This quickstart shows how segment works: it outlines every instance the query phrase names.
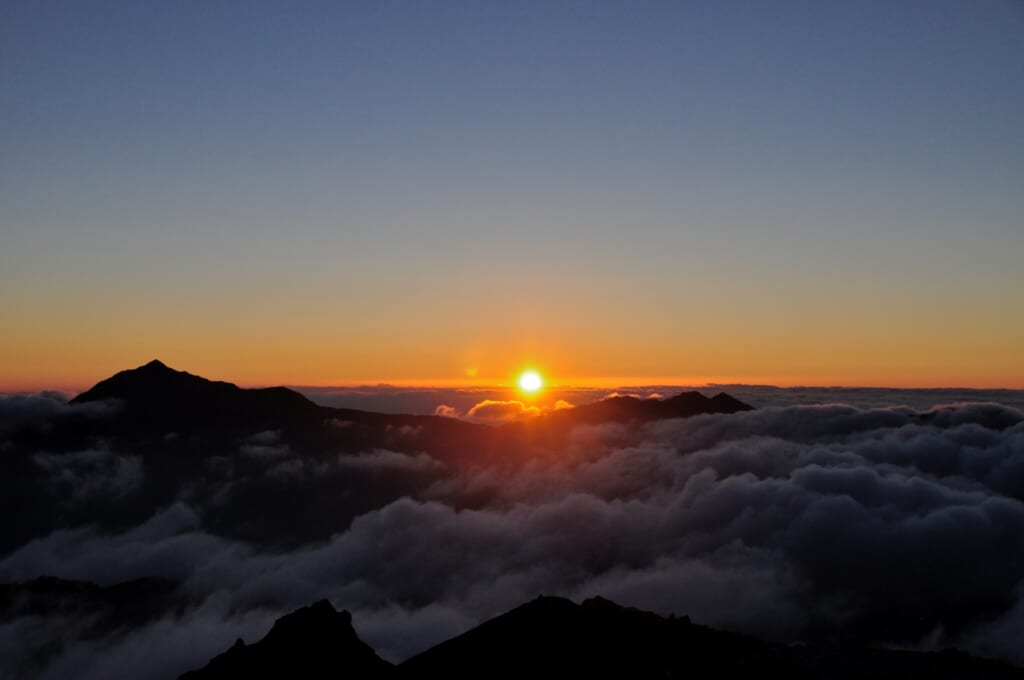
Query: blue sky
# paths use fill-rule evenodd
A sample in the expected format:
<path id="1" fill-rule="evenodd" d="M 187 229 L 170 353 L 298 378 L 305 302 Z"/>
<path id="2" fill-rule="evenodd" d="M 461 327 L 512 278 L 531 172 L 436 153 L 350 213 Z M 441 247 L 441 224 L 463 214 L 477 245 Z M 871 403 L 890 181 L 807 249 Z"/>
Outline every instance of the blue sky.
<path id="1" fill-rule="evenodd" d="M 975 357 L 948 376 L 990 385 L 1024 380 L 1019 358 L 1024 328 L 1010 313 L 1024 305 L 1019 259 L 1024 250 L 1024 5 L 1014 2 L 328 3 L 47 3 L 11 2 L 0 9 L 0 297 L 19 329 L 0 346 L 7 360 L 33 370 L 72 361 L 114 365 L 168 354 L 223 361 L 274 318 L 304 340 L 271 339 L 280 350 L 248 349 L 246 366 L 278 366 L 264 375 L 312 378 L 300 357 L 318 356 L 332 379 L 448 377 L 474 355 L 491 356 L 495 377 L 519 354 L 572 375 L 739 377 L 788 373 L 848 380 L 889 373 L 911 356 L 931 356 L 913 375 L 942 372 L 953 357 Z M 858 362 L 790 361 L 782 346 L 801 344 L 794 323 L 822 329 L 813 341 L 862 358 Z M 718 358 L 708 347 L 715 337 L 764 334 L 767 350 L 728 346 Z M 600 338 L 602 350 L 567 352 L 586 338 Z M 696 360 L 671 358 L 675 346 Z M 239 367 L 253 381 L 265 374 Z"/>

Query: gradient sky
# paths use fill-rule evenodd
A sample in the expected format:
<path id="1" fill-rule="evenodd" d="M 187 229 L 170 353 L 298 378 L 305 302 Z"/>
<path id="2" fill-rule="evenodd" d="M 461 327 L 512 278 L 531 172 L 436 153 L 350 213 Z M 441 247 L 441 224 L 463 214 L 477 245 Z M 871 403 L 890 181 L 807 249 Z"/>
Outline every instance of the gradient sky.
<path id="1" fill-rule="evenodd" d="M 503 381 L 524 365 L 537 365 L 555 382 L 730 381 L 785 384 L 1024 386 L 1024 6 L 1018 1 L 917 2 L 461 3 L 4 2 L 0 13 L 0 389 L 79 387 L 157 356 L 177 368 L 246 384 Z"/>

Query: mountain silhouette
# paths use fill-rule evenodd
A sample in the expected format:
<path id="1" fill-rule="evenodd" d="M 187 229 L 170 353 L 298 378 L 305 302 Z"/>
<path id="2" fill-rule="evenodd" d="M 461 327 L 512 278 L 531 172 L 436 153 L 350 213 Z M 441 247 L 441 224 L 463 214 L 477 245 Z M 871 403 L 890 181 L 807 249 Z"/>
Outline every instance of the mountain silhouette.
<path id="1" fill-rule="evenodd" d="M 625 423 L 747 410 L 748 406 L 721 394 L 711 399 L 692 391 L 663 400 L 616 397 L 514 423 L 492 425 L 430 415 L 388 414 L 318 405 L 299 393 L 283 387 L 249 389 L 176 370 L 156 360 L 105 379 L 73 399 L 70 407 L 44 429 L 30 427 L 5 433 L 5 475 L 0 476 L 0 514 L 21 519 L 0 526 L 0 553 L 61 528 L 95 525 L 104 530 L 124 530 L 185 498 L 207 527 L 221 535 L 276 549 L 328 538 L 358 516 L 404 497 L 415 497 L 444 474 L 480 466 L 508 469 L 525 463 L 524 450 L 561 447 L 577 426 L 612 422 Z M 69 471 L 56 484 L 35 454 L 62 455 L 80 469 L 76 474 L 110 475 L 123 464 L 125 475 L 109 477 L 126 486 L 109 489 L 83 503 L 68 504 L 65 499 L 82 490 Z M 383 450 L 399 465 L 384 472 L 363 464 Z M 468 505 L 486 503 L 486 492 L 462 499 Z M 355 456 L 357 465 L 345 465 Z"/>
<path id="2" fill-rule="evenodd" d="M 616 422 L 645 421 L 689 417 L 702 414 L 726 414 L 752 410 L 752 407 L 724 393 L 720 393 L 713 398 L 709 398 L 696 391 L 687 391 L 665 399 L 648 398 L 644 399 L 628 396 L 615 396 L 592 403 L 550 413 L 547 417 L 555 423 L 575 425 L 580 424 L 598 424 L 604 422 Z"/>
<path id="3" fill-rule="evenodd" d="M 488 668 L 487 675 L 494 678 L 565 677 L 672 678 L 697 677 L 746 677 L 753 671 L 771 676 L 806 677 L 781 647 L 739 635 L 717 631 L 690 622 L 689 618 L 665 618 L 649 612 L 623 607 L 598 596 L 578 604 L 564 598 L 542 596 L 407 660 L 401 667 L 405 677 L 416 678 L 444 677 L 451 679 L 478 677 L 480 668 Z"/>
<path id="4" fill-rule="evenodd" d="M 351 616 L 347 611 L 337 612 L 327 600 L 322 600 L 278 619 L 268 634 L 256 644 L 247 645 L 240 639 L 227 651 L 211 660 L 206 667 L 183 674 L 180 680 L 209 680 L 225 678 L 303 678 L 311 680 L 346 678 L 388 678 L 394 676 L 394 666 L 381 658 L 367 645 L 358 638 L 351 624 Z"/>
<path id="5" fill-rule="evenodd" d="M 771 677 L 850 680 L 869 677 L 885 679 L 926 678 L 941 680 L 980 678 L 1024 680 L 1024 670 L 1002 663 L 974 657 L 960 651 L 918 652 L 835 645 L 780 645 L 695 624 L 686 617 L 666 617 L 619 605 L 598 596 L 578 604 L 563 598 L 542 596 L 431 648 L 395 667 L 381 660 L 355 636 L 347 612 L 337 613 L 325 600 L 280 619 L 262 641 L 248 647 L 241 641 L 201 670 L 184 674 L 180 680 L 213 680 L 272 677 L 305 678 L 348 677 L 465 680 L 483 678 L 511 679 L 569 677 L 654 678 L 730 678 Z"/>
<path id="6" fill-rule="evenodd" d="M 448 435 L 455 430 L 467 431 L 485 427 L 451 418 L 377 413 L 319 406 L 294 390 L 283 387 L 244 389 L 228 382 L 214 381 L 169 367 L 157 359 L 140 367 L 119 372 L 72 399 L 72 405 L 101 401 L 116 401 L 124 408 L 122 421 L 129 430 L 156 431 L 171 429 L 192 431 L 225 428 L 260 430 L 280 427 L 293 428 L 316 428 L 332 418 L 371 427 L 410 426 L 439 430 Z M 752 410 L 750 406 L 724 393 L 709 398 L 696 391 L 687 391 L 666 399 L 642 399 L 626 396 L 618 396 L 568 409 L 552 412 L 538 419 L 540 427 L 564 429 L 581 424 L 596 424 L 604 422 L 626 422 L 688 417 L 701 414 L 724 414 Z"/>
<path id="7" fill-rule="evenodd" d="M 72 405 L 97 401 L 116 400 L 123 404 L 131 421 L 140 426 L 159 426 L 165 424 L 180 424 L 184 418 L 190 426 L 239 425 L 251 424 L 255 426 L 288 423 L 314 422 L 320 414 L 321 408 L 299 393 L 284 387 L 244 389 L 228 382 L 214 381 L 183 371 L 171 369 L 159 360 L 154 360 L 138 368 L 119 372 L 71 400 Z"/>

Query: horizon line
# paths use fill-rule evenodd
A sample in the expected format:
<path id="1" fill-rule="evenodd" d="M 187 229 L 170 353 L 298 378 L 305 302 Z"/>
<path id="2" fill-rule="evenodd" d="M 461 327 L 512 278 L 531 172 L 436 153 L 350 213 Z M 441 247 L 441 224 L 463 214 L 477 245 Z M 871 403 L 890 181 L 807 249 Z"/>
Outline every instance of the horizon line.
<path id="1" fill-rule="evenodd" d="M 1024 384 L 1017 386 L 1010 385 L 920 384 L 905 383 L 885 384 L 870 382 L 859 383 L 787 381 L 773 380 L 766 382 L 724 378 L 702 379 L 675 377 L 636 377 L 599 377 L 579 378 L 545 385 L 543 391 L 574 390 L 609 390 L 667 388 L 711 389 L 735 387 L 745 388 L 794 389 L 922 390 L 1024 391 Z M 239 381 L 191 373 L 196 376 L 212 380 L 228 382 L 244 389 L 259 389 L 275 387 L 285 387 L 296 391 L 355 390 L 415 390 L 518 391 L 514 380 L 497 380 L 489 382 L 461 379 L 344 380 L 307 383 Z M 21 395 L 54 392 L 81 394 L 114 373 L 87 385 L 20 385 L 0 386 L 0 395 Z"/>
<path id="2" fill-rule="evenodd" d="M 895 381 L 887 384 L 871 379 L 858 380 L 828 379 L 817 381 L 789 378 L 782 374 L 757 376 L 720 374 L 659 376 L 585 376 L 558 379 L 550 377 L 557 372 L 542 370 L 544 392 L 563 390 L 609 390 L 665 388 L 712 389 L 733 387 L 787 389 L 933 390 L 1012 391 L 1024 390 L 1024 385 L 984 383 L 971 385 L 969 379 L 959 384 L 928 382 Z M 34 381 L 11 385 L 0 385 L 0 394 L 30 394 L 50 391 L 81 394 L 101 382 L 121 373 L 137 370 L 156 364 L 164 368 L 219 382 L 227 382 L 243 389 L 286 387 L 297 391 L 350 390 L 364 389 L 425 390 L 431 389 L 476 391 L 495 390 L 517 390 L 518 371 L 500 378 L 485 379 L 477 375 L 441 378 L 341 379 L 335 377 L 313 382 L 294 382 L 287 380 L 237 380 L 217 375 L 220 371 L 200 370 L 194 373 L 190 370 L 175 368 L 157 357 L 136 366 L 117 370 L 88 382 L 81 379 L 64 382 L 50 379 L 49 384 Z M 529 362 L 521 365 L 521 369 L 533 368 Z"/>

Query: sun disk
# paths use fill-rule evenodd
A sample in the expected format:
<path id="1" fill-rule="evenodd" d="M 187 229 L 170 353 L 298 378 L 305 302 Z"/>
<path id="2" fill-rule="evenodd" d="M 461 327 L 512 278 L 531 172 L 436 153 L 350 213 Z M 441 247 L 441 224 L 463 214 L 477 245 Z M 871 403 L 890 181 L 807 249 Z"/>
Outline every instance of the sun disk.
<path id="1" fill-rule="evenodd" d="M 543 385 L 543 380 L 539 373 L 533 370 L 530 370 L 523 373 L 519 376 L 518 383 L 520 390 L 527 393 L 534 393 L 540 390 Z"/>

